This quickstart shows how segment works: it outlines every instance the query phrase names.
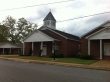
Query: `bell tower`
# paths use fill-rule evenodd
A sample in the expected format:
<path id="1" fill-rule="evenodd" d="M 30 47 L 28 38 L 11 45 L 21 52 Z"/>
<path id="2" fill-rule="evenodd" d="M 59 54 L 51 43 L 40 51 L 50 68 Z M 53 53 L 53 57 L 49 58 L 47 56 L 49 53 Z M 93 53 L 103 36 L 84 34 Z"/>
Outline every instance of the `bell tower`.
<path id="1" fill-rule="evenodd" d="M 44 26 L 46 26 L 52 29 L 56 29 L 56 20 L 50 11 L 46 17 L 45 17 L 43 21 L 44 21 Z"/>

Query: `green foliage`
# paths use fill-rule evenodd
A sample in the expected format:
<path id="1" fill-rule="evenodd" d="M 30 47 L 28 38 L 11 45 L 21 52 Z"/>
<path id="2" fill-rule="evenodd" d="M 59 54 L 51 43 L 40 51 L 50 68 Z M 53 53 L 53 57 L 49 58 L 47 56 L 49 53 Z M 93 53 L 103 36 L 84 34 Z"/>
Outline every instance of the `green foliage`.
<path id="1" fill-rule="evenodd" d="M 64 58 L 64 54 L 58 53 L 54 54 L 53 54 L 48 57 L 53 58 L 55 57 L 56 58 Z"/>
<path id="2" fill-rule="evenodd" d="M 91 55 L 85 54 L 80 55 L 80 58 L 83 59 L 89 60 L 93 59 Z"/>
<path id="3" fill-rule="evenodd" d="M 8 30 L 4 25 L 0 25 L 0 42 L 4 42 L 7 41 L 8 34 Z"/>
<path id="4" fill-rule="evenodd" d="M 37 29 L 37 25 L 28 21 L 24 18 L 17 19 L 19 20 L 17 22 L 13 17 L 9 16 L 1 23 L 6 27 L 7 27 L 6 30 L 8 30 L 7 35 L 8 33 L 7 40 L 12 42 L 13 43 L 21 43 L 26 36 L 30 34 L 30 33 L 36 29 Z"/>

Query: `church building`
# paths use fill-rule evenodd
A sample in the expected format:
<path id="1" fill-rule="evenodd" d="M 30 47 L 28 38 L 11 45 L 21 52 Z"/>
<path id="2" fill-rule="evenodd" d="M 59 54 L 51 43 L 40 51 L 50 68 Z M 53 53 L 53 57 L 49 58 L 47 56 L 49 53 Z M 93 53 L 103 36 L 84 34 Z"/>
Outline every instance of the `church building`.
<path id="1" fill-rule="evenodd" d="M 71 57 L 78 54 L 79 52 L 80 43 L 78 42 L 80 42 L 80 38 L 77 36 L 67 33 L 64 32 L 56 29 L 56 20 L 50 11 L 47 16 L 44 18 L 43 23 L 44 23 L 43 26 L 42 26 L 38 29 L 34 31 L 24 39 L 23 46 L 23 55 L 35 55 L 40 56 L 38 55 L 43 56 L 52 56 L 53 52 L 54 53 L 57 55 L 63 55 L 65 57 Z"/>
<path id="2" fill-rule="evenodd" d="M 87 54 L 91 56 L 96 59 L 110 59 L 110 21 L 108 21 L 104 23 L 94 29 L 87 33 L 83 36 L 82 35 L 81 42 L 81 52 L 82 54 L 86 54 L 87 56 Z"/>

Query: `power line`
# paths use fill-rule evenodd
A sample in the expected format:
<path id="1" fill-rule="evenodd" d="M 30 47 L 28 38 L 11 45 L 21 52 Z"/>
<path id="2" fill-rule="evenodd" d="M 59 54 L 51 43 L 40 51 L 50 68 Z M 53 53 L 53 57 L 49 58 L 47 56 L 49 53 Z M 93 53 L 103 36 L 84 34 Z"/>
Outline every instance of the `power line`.
<path id="1" fill-rule="evenodd" d="M 105 14 L 110 13 L 110 11 L 106 12 L 98 13 L 95 14 L 83 16 L 70 19 L 60 21 L 56 21 L 60 23 L 61 22 L 70 21 L 80 19 L 89 17 L 94 16 Z M 37 26 L 42 26 L 42 24 L 41 24 Z"/>
<path id="2" fill-rule="evenodd" d="M 108 12 L 104 12 L 95 14 L 83 16 L 75 18 L 64 20 L 60 21 L 56 21 L 60 23 L 61 22 L 70 21 L 80 19 L 89 17 L 98 15 L 110 13 L 110 11 Z M 42 24 L 41 24 L 37 26 L 42 26 Z"/>
<path id="3" fill-rule="evenodd" d="M 45 5 L 55 4 L 60 3 L 67 2 L 74 1 L 76 0 L 64 0 L 66 1 L 61 1 L 48 3 L 43 4 L 33 5 L 21 7 L 8 9 L 0 10 L 1 11 L 7 11 L 19 9 L 32 7 Z M 104 12 L 90 15 L 83 16 L 69 19 L 64 20 L 60 21 L 56 21 L 58 22 L 62 22 L 74 20 L 78 19 L 85 18 L 92 16 L 100 15 L 103 14 L 110 13 L 110 11 L 106 12 Z"/>
<path id="4" fill-rule="evenodd" d="M 110 11 L 106 12 L 104 12 L 95 14 L 83 16 L 70 19 L 63 20 L 61 21 L 56 21 L 58 22 L 62 22 L 74 20 L 78 19 L 85 18 L 93 16 L 105 14 L 110 13 Z"/>
<path id="5" fill-rule="evenodd" d="M 19 9 L 32 7 L 38 6 L 47 5 L 54 4 L 67 2 L 73 1 L 75 0 L 66 0 L 64 1 L 60 1 L 48 3 L 43 4 L 33 5 L 21 7 L 13 8 L 1 10 L 0 11 L 7 11 Z"/>

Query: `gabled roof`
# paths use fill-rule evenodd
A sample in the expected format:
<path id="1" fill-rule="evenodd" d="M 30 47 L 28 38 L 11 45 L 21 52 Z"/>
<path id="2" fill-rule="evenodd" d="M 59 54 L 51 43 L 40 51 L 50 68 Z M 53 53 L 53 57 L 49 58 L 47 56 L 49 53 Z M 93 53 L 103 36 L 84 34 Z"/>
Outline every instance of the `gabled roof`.
<path id="1" fill-rule="evenodd" d="M 85 37 L 90 35 L 106 27 L 104 25 L 108 24 L 109 22 L 110 24 L 110 21 L 107 21 L 105 22 L 94 29 L 88 32 L 81 37 Z"/>
<path id="2" fill-rule="evenodd" d="M 81 39 L 79 37 L 68 33 L 66 33 L 62 31 L 56 30 L 46 27 L 46 29 L 42 30 L 41 31 L 52 37 L 54 37 L 47 32 L 50 31 L 55 33 L 67 39 L 69 39 L 79 41 Z"/>
<path id="3" fill-rule="evenodd" d="M 56 20 L 50 11 L 46 17 L 45 17 L 43 21 L 50 20 L 56 21 Z"/>
<path id="4" fill-rule="evenodd" d="M 24 38 L 23 42 L 38 42 L 45 41 L 49 41 L 58 40 L 54 38 L 39 30 L 36 30 L 34 31 L 28 35 L 28 36 Z"/>
<path id="5" fill-rule="evenodd" d="M 9 42 L 0 42 L 0 48 L 22 48 L 20 46 L 13 44 Z"/>

